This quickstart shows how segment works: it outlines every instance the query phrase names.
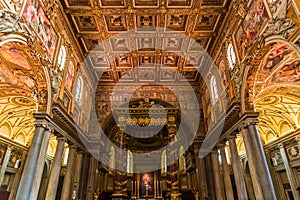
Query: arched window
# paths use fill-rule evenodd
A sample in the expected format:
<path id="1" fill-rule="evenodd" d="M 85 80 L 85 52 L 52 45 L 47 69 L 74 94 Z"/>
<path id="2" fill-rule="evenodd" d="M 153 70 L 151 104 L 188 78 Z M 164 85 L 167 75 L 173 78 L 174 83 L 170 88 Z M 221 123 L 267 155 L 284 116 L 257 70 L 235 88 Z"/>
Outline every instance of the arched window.
<path id="1" fill-rule="evenodd" d="M 236 63 L 236 57 L 233 47 L 233 45 L 231 44 L 228 45 L 227 53 L 227 57 L 229 62 L 230 68 L 230 69 L 234 69 L 233 68 Z"/>
<path id="2" fill-rule="evenodd" d="M 180 172 L 185 172 L 186 170 L 186 163 L 184 154 L 185 152 L 183 146 L 181 146 L 180 149 L 179 165 Z"/>
<path id="3" fill-rule="evenodd" d="M 211 86 L 210 84 L 211 92 L 212 100 L 212 104 L 215 104 L 217 102 L 218 98 L 218 90 L 215 76 L 212 76 L 211 79 L 211 84 L 210 82 Z"/>
<path id="4" fill-rule="evenodd" d="M 133 156 L 131 151 L 128 151 L 127 154 L 127 173 L 133 173 Z"/>
<path id="5" fill-rule="evenodd" d="M 58 67 L 60 71 L 63 71 L 65 65 L 66 57 L 66 50 L 64 46 L 61 46 L 57 60 Z"/>
<path id="6" fill-rule="evenodd" d="M 78 77 L 76 85 L 75 96 L 75 101 L 79 104 L 81 103 L 82 97 L 82 89 L 83 91 L 82 78 L 80 77 Z"/>
<path id="7" fill-rule="evenodd" d="M 167 171 L 167 162 L 166 151 L 165 149 L 162 153 L 161 162 L 161 174 L 165 174 Z"/>

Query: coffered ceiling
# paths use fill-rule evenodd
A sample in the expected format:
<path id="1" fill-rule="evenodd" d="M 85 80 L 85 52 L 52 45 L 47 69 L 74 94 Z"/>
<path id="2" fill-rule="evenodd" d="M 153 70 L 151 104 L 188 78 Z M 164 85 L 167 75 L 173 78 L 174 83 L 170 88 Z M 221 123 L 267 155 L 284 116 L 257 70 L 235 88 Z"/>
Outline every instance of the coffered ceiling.
<path id="1" fill-rule="evenodd" d="M 177 72 L 190 82 L 199 82 L 199 75 L 194 66 L 199 67 L 203 61 L 196 50 L 197 43 L 209 52 L 212 45 L 227 11 L 227 0 L 216 0 L 212 1 L 208 0 L 66 0 L 62 3 L 70 24 L 87 59 L 88 64 L 94 71 L 98 77 L 107 82 L 117 82 L 121 79 L 126 82 L 169 82 L 180 81 L 181 77 Z M 134 36 L 127 34 L 128 31 L 139 32 Z M 144 65 L 136 71 L 132 71 L 133 67 Z M 161 66 L 169 66 L 171 69 L 164 70 Z M 159 34 L 156 28 L 160 29 Z M 181 38 L 181 34 L 186 36 Z"/>

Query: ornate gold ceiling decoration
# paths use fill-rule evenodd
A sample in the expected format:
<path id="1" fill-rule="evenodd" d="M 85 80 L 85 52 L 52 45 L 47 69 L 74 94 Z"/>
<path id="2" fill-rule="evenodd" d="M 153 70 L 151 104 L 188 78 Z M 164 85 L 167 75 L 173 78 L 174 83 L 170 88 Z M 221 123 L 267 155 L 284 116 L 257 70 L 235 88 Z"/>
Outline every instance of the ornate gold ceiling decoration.
<path id="1" fill-rule="evenodd" d="M 47 102 L 47 86 L 45 74 L 40 60 L 29 46 L 22 44 L 18 42 L 10 42 L 3 44 L 0 48 L 0 84 L 1 88 L 3 88 L 0 92 L 0 97 L 15 96 L 17 95 L 30 98 L 36 98 L 40 107 L 40 110 L 45 110 Z"/>
<path id="2" fill-rule="evenodd" d="M 164 65 L 170 66 L 186 76 L 189 81 L 195 81 L 199 78 L 194 70 L 192 70 L 192 65 L 199 64 L 203 59 L 196 54 L 192 53 L 194 46 L 193 41 L 197 42 L 209 51 L 213 39 L 216 35 L 226 13 L 227 0 L 206 1 L 186 0 L 99 0 L 83 0 L 77 1 L 65 0 L 63 6 L 75 35 L 77 36 L 81 46 L 84 50 L 86 55 L 93 50 L 97 52 L 95 55 L 89 55 L 89 63 L 95 70 L 97 74 L 107 71 L 102 77 L 107 81 L 116 82 L 123 76 L 122 80 L 130 82 L 135 79 L 129 72 L 133 67 L 149 63 L 156 63 L 157 66 Z M 161 70 L 161 74 L 155 74 L 149 69 L 143 69 L 140 76 L 136 78 L 147 81 L 152 80 L 174 81 L 178 79 L 172 73 Z M 130 30 L 137 30 L 142 28 L 143 32 L 137 38 L 123 37 L 114 38 L 109 40 L 108 38 L 114 35 L 123 33 Z M 178 31 L 190 37 L 192 41 L 184 41 L 175 34 L 172 34 L 173 31 Z M 160 40 L 155 31 L 156 26 L 164 30 L 164 35 Z M 182 56 L 176 53 L 182 51 L 182 48 L 189 48 L 190 54 Z M 117 57 L 117 60 L 112 60 L 111 57 Z M 188 47 L 181 46 L 184 42 Z M 100 45 L 96 50 L 94 48 L 98 45 Z M 132 49 L 138 49 L 138 51 L 132 51 Z"/>
<path id="3" fill-rule="evenodd" d="M 24 145 L 30 145 L 34 130 L 35 129 L 34 124 L 35 119 L 33 117 L 33 113 L 37 111 L 37 107 L 36 100 L 32 98 L 28 97 L 20 96 L 8 96 L 6 97 L 0 97 L 0 129 L 2 133 L 6 134 L 9 138 L 18 142 Z"/>
<path id="4" fill-rule="evenodd" d="M 290 93 L 286 92 L 282 92 L 282 87 L 281 91 L 276 88 L 268 90 L 268 92 L 256 99 L 255 104 L 256 111 L 260 112 L 259 119 L 259 126 L 258 126 L 263 142 L 267 143 L 275 139 L 284 135 L 292 132 L 300 128 L 299 120 L 300 114 L 300 97 Z M 295 90 L 299 90 L 299 87 L 290 86 L 285 89 L 288 91 L 293 89 Z"/>
<path id="5" fill-rule="evenodd" d="M 253 61 L 247 79 L 246 99 L 247 100 L 249 108 L 253 105 L 256 111 L 260 112 L 259 119 L 259 126 L 258 126 L 263 143 L 267 143 L 283 135 L 294 131 L 300 128 L 299 124 L 300 102 L 300 59 L 297 54 L 292 48 L 285 44 L 279 43 L 273 43 L 275 44 L 266 45 L 262 50 L 260 59 L 256 58 L 257 62 Z"/>

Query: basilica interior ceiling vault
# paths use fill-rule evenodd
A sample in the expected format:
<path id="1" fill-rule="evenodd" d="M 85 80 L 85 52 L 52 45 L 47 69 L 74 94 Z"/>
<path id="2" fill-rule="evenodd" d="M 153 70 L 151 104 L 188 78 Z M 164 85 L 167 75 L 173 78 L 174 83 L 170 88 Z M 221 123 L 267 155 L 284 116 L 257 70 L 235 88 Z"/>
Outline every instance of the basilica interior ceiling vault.
<path id="1" fill-rule="evenodd" d="M 196 41 L 206 50 L 210 51 L 216 37 L 221 27 L 226 12 L 227 0 L 209 1 L 183 0 L 179 1 L 171 0 L 151 0 L 147 1 L 141 0 L 102 0 L 98 1 L 92 0 L 87 0 L 77 1 L 67 0 L 62 2 L 64 10 L 84 55 L 89 54 L 88 59 L 89 64 L 94 70 L 96 74 L 101 74 L 103 79 L 108 82 L 116 82 L 124 76 L 123 80 L 127 82 L 137 81 L 178 81 L 179 77 L 173 72 L 161 70 L 156 74 L 150 68 L 143 69 L 137 73 L 138 77 L 126 72 L 136 66 L 144 65 L 150 63 L 155 63 L 156 68 L 165 65 L 183 74 L 185 78 L 192 82 L 198 81 L 200 75 L 192 68 L 201 64 L 202 60 L 193 50 Z M 143 29 L 134 39 L 127 35 L 109 39 L 111 37 L 129 31 Z M 183 41 L 174 31 L 179 32 L 189 37 L 191 41 Z M 160 28 L 164 31 L 161 36 L 157 36 L 156 28 Z M 187 55 L 180 55 L 182 51 L 188 51 Z M 119 59 L 111 59 L 115 57 Z"/>

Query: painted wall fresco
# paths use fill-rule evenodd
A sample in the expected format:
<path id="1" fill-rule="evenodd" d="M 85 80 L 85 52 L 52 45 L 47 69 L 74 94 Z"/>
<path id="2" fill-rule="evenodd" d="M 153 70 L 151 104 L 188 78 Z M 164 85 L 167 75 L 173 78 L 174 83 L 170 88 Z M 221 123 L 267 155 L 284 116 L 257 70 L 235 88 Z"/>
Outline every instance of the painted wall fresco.
<path id="1" fill-rule="evenodd" d="M 272 82 L 281 83 L 287 82 L 288 83 L 294 82 L 299 82 L 300 80 L 300 58 L 296 59 L 298 60 L 293 60 L 292 62 L 288 63 L 286 63 L 283 67 L 276 71 L 272 77 Z"/>
<path id="2" fill-rule="evenodd" d="M 4 83 L 8 84 L 17 85 L 21 87 L 24 86 L 31 88 L 34 88 L 34 80 L 31 78 L 25 75 L 16 74 L 5 66 L 4 64 L 0 64 L 0 84 Z"/>
<path id="3" fill-rule="evenodd" d="M 222 59 L 219 64 L 219 71 L 221 79 L 221 85 L 223 90 L 227 88 L 226 87 L 228 86 L 228 78 L 226 72 L 226 67 L 224 59 Z"/>
<path id="4" fill-rule="evenodd" d="M 237 32 L 235 36 L 236 38 L 238 49 L 240 53 L 242 58 L 244 58 L 251 43 L 255 38 L 257 35 L 261 30 L 269 18 L 266 8 L 265 4 L 264 4 L 263 0 L 254 0 L 245 18 Z"/>
<path id="5" fill-rule="evenodd" d="M 31 68 L 29 63 L 26 59 L 25 56 L 22 51 L 18 50 L 12 43 L 7 43 L 0 47 L 0 55 L 2 59 L 4 59 L 9 62 L 15 64 L 28 70 L 32 69 Z"/>
<path id="6" fill-rule="evenodd" d="M 23 16 L 27 22 L 30 28 L 36 33 L 38 37 L 46 48 L 47 52 L 47 56 L 52 60 L 54 54 L 55 46 L 57 39 L 56 33 L 52 27 L 50 22 L 46 16 L 38 0 L 28 0 L 26 4 L 23 12 Z"/>
<path id="7" fill-rule="evenodd" d="M 65 84 L 69 91 L 72 91 L 73 84 L 75 72 L 75 68 L 74 63 L 73 61 L 70 61 L 68 66 L 66 75 Z"/>
<path id="8" fill-rule="evenodd" d="M 285 57 L 288 54 L 292 51 L 290 47 L 289 46 L 284 44 L 279 44 L 281 45 L 276 45 L 265 57 L 262 64 L 263 65 L 262 70 L 262 71 L 266 72 L 268 71 L 272 71 Z"/>

